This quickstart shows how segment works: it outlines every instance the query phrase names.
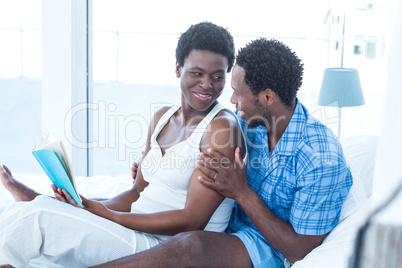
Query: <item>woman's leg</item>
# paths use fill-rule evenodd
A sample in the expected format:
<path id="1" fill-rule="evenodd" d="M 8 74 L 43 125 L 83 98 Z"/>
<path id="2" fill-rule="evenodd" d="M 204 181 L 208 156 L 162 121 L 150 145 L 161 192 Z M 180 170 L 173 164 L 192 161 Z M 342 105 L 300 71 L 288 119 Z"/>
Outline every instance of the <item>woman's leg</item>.
<path id="1" fill-rule="evenodd" d="M 12 175 L 11 171 L 4 165 L 0 165 L 0 179 L 3 185 L 12 195 L 17 202 L 20 201 L 30 201 L 37 197 L 40 194 L 13 178 Z"/>
<path id="2" fill-rule="evenodd" d="M 32 259 L 44 255 L 50 261 L 66 267 L 87 267 L 120 258 L 149 248 L 159 244 L 159 240 L 149 235 L 134 231 L 83 210 L 45 196 L 39 196 L 31 202 L 13 204 L 2 212 L 0 216 L 0 264 L 10 264 L 14 266 L 24 266 Z"/>

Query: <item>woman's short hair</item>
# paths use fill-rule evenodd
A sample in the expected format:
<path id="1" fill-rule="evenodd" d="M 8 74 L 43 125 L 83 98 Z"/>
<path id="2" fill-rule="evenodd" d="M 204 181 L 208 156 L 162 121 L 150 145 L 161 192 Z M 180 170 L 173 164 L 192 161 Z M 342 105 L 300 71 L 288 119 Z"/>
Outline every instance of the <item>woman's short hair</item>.
<path id="1" fill-rule="evenodd" d="M 233 38 L 227 29 L 209 22 L 202 22 L 197 24 L 190 26 L 186 32 L 182 33 L 178 41 L 176 52 L 176 60 L 180 67 L 183 67 L 185 58 L 189 55 L 192 50 L 208 50 L 222 55 L 228 58 L 228 68 L 227 72 L 229 72 L 233 66 L 235 58 L 235 51 Z"/>

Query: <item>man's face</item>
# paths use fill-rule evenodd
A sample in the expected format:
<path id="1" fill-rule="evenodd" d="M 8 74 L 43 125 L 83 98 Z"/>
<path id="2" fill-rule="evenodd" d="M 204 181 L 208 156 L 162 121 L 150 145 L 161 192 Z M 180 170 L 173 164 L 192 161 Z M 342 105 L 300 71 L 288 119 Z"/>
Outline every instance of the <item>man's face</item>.
<path id="1" fill-rule="evenodd" d="M 231 102 L 236 105 L 236 109 L 240 112 L 240 117 L 245 120 L 250 127 L 254 127 L 260 125 L 267 126 L 267 117 L 269 114 L 269 112 L 259 100 L 258 95 L 254 95 L 251 90 L 249 86 L 244 82 L 245 72 L 244 68 L 237 65 L 235 65 L 232 72 L 232 77 L 231 84 L 233 89 L 233 93 L 231 98 Z"/>

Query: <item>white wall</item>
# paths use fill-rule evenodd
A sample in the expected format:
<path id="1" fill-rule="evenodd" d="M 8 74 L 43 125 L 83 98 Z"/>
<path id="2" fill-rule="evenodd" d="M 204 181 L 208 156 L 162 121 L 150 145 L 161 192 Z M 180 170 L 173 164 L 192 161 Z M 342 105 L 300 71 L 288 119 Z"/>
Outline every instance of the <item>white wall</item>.
<path id="1" fill-rule="evenodd" d="M 402 180 L 402 70 L 402 15 L 402 1 L 398 0 L 389 0 L 390 24 L 389 33 L 388 54 L 387 90 L 384 104 L 382 108 L 382 116 L 383 120 L 382 131 L 380 137 L 373 189 L 373 205 L 375 206 L 390 194 Z"/>

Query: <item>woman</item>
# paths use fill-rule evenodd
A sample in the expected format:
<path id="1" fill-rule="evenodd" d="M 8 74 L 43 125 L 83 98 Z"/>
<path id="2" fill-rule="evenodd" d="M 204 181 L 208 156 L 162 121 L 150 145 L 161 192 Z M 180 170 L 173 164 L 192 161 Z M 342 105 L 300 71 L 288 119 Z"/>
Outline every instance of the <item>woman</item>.
<path id="1" fill-rule="evenodd" d="M 224 87 L 226 73 L 231 70 L 234 60 L 234 50 L 233 39 L 226 29 L 210 23 L 204 22 L 192 26 L 180 37 L 176 50 L 176 76 L 180 78 L 181 96 L 181 105 L 163 108 L 156 113 L 151 121 L 143 160 L 139 167 L 133 188 L 111 199 L 101 202 L 83 198 L 84 209 L 78 209 L 63 202 L 77 206 L 65 190 L 53 188 L 57 200 L 40 195 L 12 178 L 11 173 L 6 167 L 0 169 L 0 176 L 3 184 L 13 195 L 16 201 L 34 201 L 26 203 L 18 202 L 0 212 L 0 264 L 7 263 L 16 266 L 26 265 L 30 260 L 39 256 L 57 264 L 77 267 L 94 265 L 148 249 L 160 243 L 168 237 L 183 231 L 196 230 L 225 231 L 233 205 L 232 201 L 205 187 L 197 179 L 201 172 L 195 168 L 200 151 L 205 153 L 208 148 L 215 148 L 233 161 L 235 148 L 240 146 L 244 152 L 245 145 L 236 117 L 216 101 Z"/>

